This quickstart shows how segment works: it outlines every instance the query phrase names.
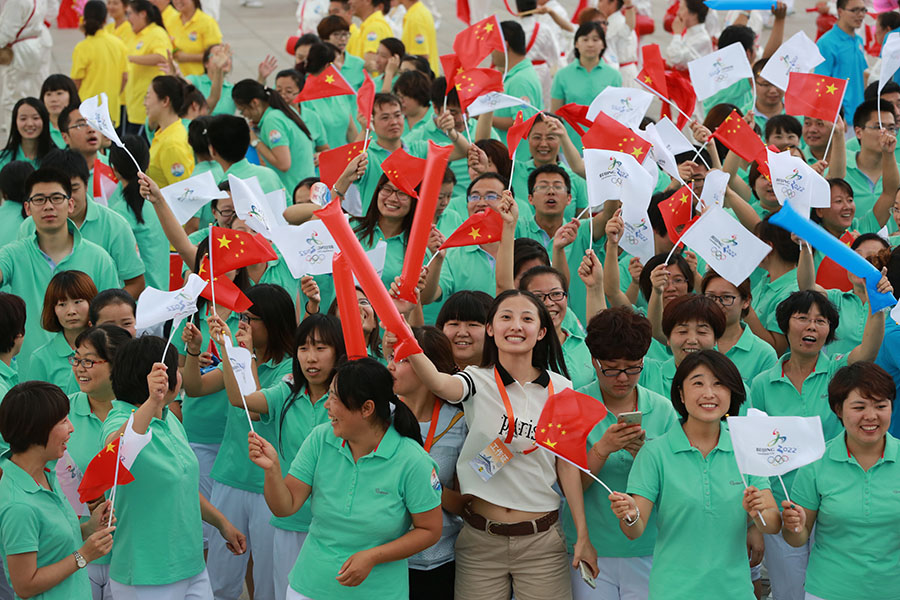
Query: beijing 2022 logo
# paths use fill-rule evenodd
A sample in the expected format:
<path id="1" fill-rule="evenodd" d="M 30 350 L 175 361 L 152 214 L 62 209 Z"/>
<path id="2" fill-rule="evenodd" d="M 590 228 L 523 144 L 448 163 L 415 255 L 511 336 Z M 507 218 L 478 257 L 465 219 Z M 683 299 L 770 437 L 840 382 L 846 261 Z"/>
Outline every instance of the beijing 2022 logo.
<path id="1" fill-rule="evenodd" d="M 767 443 L 765 447 L 757 447 L 756 451 L 758 455 L 765 458 L 769 464 L 777 466 L 782 465 L 789 462 L 791 455 L 796 454 L 797 448 L 786 444 L 788 437 L 782 434 L 776 429 L 771 433 L 774 437 Z"/>

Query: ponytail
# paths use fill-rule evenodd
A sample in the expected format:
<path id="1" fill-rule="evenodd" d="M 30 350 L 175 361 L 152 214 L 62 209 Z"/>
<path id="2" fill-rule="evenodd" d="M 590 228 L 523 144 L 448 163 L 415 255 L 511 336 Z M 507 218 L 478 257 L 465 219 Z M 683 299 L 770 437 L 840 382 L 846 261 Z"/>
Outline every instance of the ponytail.
<path id="1" fill-rule="evenodd" d="M 392 395 L 389 401 L 394 406 L 392 423 L 396 431 L 403 436 L 411 438 L 421 445 L 423 445 L 420 426 L 416 417 L 410 408 L 395 395 Z"/>
<path id="2" fill-rule="evenodd" d="M 271 107 L 281 111 L 293 122 L 294 122 L 309 139 L 312 140 L 312 136 L 299 114 L 286 104 L 277 92 L 271 88 L 265 87 L 254 79 L 245 79 L 235 84 L 232 90 L 232 98 L 236 104 L 246 105 L 250 105 L 253 99 L 257 99 L 268 104 Z"/>
<path id="3" fill-rule="evenodd" d="M 161 16 L 160 10 L 149 0 L 131 0 L 131 7 L 133 12 L 144 12 L 147 17 L 148 24 L 153 23 L 165 29 Z"/>
<path id="4" fill-rule="evenodd" d="M 307 137 L 312 141 L 312 135 L 297 111 L 293 110 L 273 88 L 266 87 L 265 91 L 268 97 L 267 100 L 270 106 L 281 111 L 298 126 Z"/>
<path id="5" fill-rule="evenodd" d="M 101 30 L 104 26 L 107 16 L 107 11 L 106 4 L 101 0 L 90 0 L 84 5 L 83 16 L 83 24 L 85 36 L 91 36 L 95 35 L 97 31 Z"/>
<path id="6" fill-rule="evenodd" d="M 137 167 L 125 151 L 114 144 L 110 149 L 109 154 L 110 165 L 120 176 L 124 180 L 123 195 L 126 204 L 133 214 L 137 223 L 144 224 L 142 213 L 145 200 L 140 191 L 140 186 L 137 175 Z M 122 138 L 122 142 L 140 166 L 142 171 L 146 171 L 149 164 L 149 149 L 145 137 L 133 135 L 127 135 Z"/>

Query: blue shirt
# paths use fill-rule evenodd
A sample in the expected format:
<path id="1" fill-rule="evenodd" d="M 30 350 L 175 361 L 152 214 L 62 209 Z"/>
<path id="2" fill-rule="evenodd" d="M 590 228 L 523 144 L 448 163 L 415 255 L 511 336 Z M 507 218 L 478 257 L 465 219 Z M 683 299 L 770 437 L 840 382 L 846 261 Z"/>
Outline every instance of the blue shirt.
<path id="1" fill-rule="evenodd" d="M 900 397 L 900 326 L 890 318 L 887 317 L 884 336 L 881 348 L 875 362 L 890 374 L 897 387 L 897 397 Z M 889 432 L 896 438 L 900 432 L 900 404 L 895 403 L 895 408 Z"/>
<path id="2" fill-rule="evenodd" d="M 817 45 L 821 53 L 825 57 L 825 61 L 817 66 L 814 71 L 817 74 L 844 79 L 849 79 L 843 99 L 844 114 L 847 121 L 852 121 L 856 108 L 863 100 L 865 84 L 863 74 L 867 66 L 863 50 L 863 39 L 856 35 L 848 35 L 835 24 L 831 30 L 826 33 L 818 40 Z"/>

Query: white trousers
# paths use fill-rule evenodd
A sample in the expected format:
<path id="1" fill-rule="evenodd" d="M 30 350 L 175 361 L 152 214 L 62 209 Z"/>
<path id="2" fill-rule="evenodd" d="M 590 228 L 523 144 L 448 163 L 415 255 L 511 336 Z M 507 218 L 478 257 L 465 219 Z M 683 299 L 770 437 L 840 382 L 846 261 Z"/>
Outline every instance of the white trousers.
<path id="1" fill-rule="evenodd" d="M 115 600 L 212 600 L 213 596 L 209 577 L 205 568 L 200 574 L 167 585 L 153 585 L 133 586 L 121 584 L 113 580 L 109 581 L 112 595 Z"/>
<path id="2" fill-rule="evenodd" d="M 92 563 L 87 565 L 88 575 L 91 583 L 92 597 L 93 600 L 112 600 L 109 575 L 110 564 L 97 565 Z"/>
<path id="3" fill-rule="evenodd" d="M 804 590 L 805 578 L 811 545 L 811 538 L 804 546 L 796 548 L 788 544 L 783 538 L 781 534 L 764 534 L 765 548 L 764 562 L 766 566 L 771 584 L 771 593 L 773 600 L 804 600 L 807 596 Z"/>
<path id="4" fill-rule="evenodd" d="M 289 600 L 313 600 L 313 599 L 299 593 L 292 589 L 293 588 L 288 587 L 286 591 L 286 599 Z"/>
<path id="5" fill-rule="evenodd" d="M 210 476 L 211 471 L 220 446 L 219 444 L 209 444 L 189 443 L 190 446 L 198 460 L 199 466 L 199 491 L 207 500 L 211 500 L 212 484 L 213 481 Z M 210 538 L 218 535 L 216 529 L 210 524 L 203 522 L 202 525 L 203 529 L 204 547 L 206 550 Z"/>
<path id="6" fill-rule="evenodd" d="M 599 575 L 595 578 L 596 590 L 589 587 L 581 577 L 580 570 L 570 568 L 573 594 L 573 600 L 647 600 L 649 592 L 648 587 L 649 577 L 652 565 L 652 556 L 626 558 L 604 557 L 598 557 Z M 570 554 L 570 565 L 573 558 Z"/>
<path id="7" fill-rule="evenodd" d="M 238 600 L 242 592 L 244 579 L 250 555 L 253 559 L 254 600 L 275 600 L 273 572 L 273 536 L 275 529 L 269 522 L 272 516 L 263 495 L 234 488 L 213 480 L 211 503 L 238 529 L 245 534 L 247 541 L 247 551 L 241 555 L 234 555 L 226 546 L 226 541 L 217 533 L 210 537 L 207 564 L 215 600 Z"/>
<path id="8" fill-rule="evenodd" d="M 277 528 L 274 528 L 273 545 L 273 565 L 276 600 L 286 600 L 286 592 L 289 588 L 289 575 L 295 564 L 302 546 L 307 537 L 308 532 L 298 532 Z"/>
<path id="9" fill-rule="evenodd" d="M 826 600 L 822 598 L 808 593 L 805 594 L 805 599 L 803 600 Z"/>

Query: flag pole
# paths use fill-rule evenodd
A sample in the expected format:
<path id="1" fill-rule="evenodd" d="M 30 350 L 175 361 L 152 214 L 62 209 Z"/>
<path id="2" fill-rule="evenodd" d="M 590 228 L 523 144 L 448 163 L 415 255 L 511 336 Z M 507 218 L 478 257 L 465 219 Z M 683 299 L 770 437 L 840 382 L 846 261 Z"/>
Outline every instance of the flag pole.
<path id="1" fill-rule="evenodd" d="M 745 487 L 745 490 L 749 487 L 747 483 L 746 479 L 742 471 L 738 470 L 742 481 Z M 761 511 L 757 511 L 757 513 L 763 526 L 767 526 L 766 522 L 763 516 Z"/>
<path id="2" fill-rule="evenodd" d="M 587 213 L 589 214 L 588 221 L 589 219 L 589 224 L 590 236 L 591 244 L 593 244 L 593 214 L 589 212 L 591 208 L 590 203 L 586 208 L 581 211 L 576 218 L 576 219 L 580 221 L 584 214 Z"/>
<path id="3" fill-rule="evenodd" d="M 781 475 L 778 475 L 778 478 L 784 492 L 786 500 L 793 505 L 793 503 L 790 499 L 787 489 Z"/>
<path id="4" fill-rule="evenodd" d="M 367 126 L 364 139 L 364 146 L 363 150 L 364 152 L 367 150 L 369 141 L 370 132 L 370 128 Z"/>
<path id="5" fill-rule="evenodd" d="M 210 269 L 210 283 L 213 315 L 216 315 L 216 310 L 215 289 L 214 282 L 213 253 L 212 249 L 213 241 L 212 224 L 210 224 L 208 237 L 209 243 L 209 251 L 208 253 Z"/>
<path id="6" fill-rule="evenodd" d="M 663 101 L 674 107 L 677 111 L 689 121 L 690 121 L 694 118 L 683 112 L 680 107 L 674 102 L 667 98 L 663 96 L 653 88 L 647 85 L 638 79 L 635 79 L 636 82 L 642 86 L 655 95 Z"/>
<path id="7" fill-rule="evenodd" d="M 511 190 L 511 185 L 512 187 L 514 169 L 516 161 L 515 158 L 515 153 L 514 151 L 511 163 L 510 173 L 509 177 L 507 190 Z"/>
<path id="8" fill-rule="evenodd" d="M 173 320 L 172 324 L 172 328 L 168 339 L 164 348 L 164 351 L 160 362 L 165 363 L 165 359 L 167 354 L 168 348 L 174 338 L 174 335 L 177 329 L 181 322 L 181 319 L 177 323 Z"/>
<path id="9" fill-rule="evenodd" d="M 120 434 L 119 443 L 116 454 L 116 469 L 114 473 L 114 478 L 112 490 L 110 497 L 110 513 L 107 527 L 110 527 L 112 522 L 115 498 L 117 487 L 118 476 L 121 465 L 120 457 L 124 436 L 124 432 Z M 134 409 L 132 409 L 132 413 L 134 413 Z M 126 422 L 126 427 L 129 425 Z"/>
<path id="10" fill-rule="evenodd" d="M 467 112 L 464 112 L 464 116 L 465 128 L 467 139 L 470 145 L 473 143 L 470 131 L 469 122 L 469 117 Z"/>
<path id="11" fill-rule="evenodd" d="M 840 113 L 840 108 L 843 102 L 843 99 L 845 95 L 847 82 L 850 80 L 845 80 L 845 84 L 844 89 L 842 92 L 841 100 L 838 105 L 838 109 L 833 120 L 831 133 L 828 140 L 825 151 L 823 155 L 823 160 L 827 160 L 832 141 L 836 126 L 836 122 L 838 117 Z M 879 125 L 880 123 L 880 111 L 879 114 Z"/>
<path id="12" fill-rule="evenodd" d="M 243 405 L 250 429 L 251 432 L 256 433 L 253 426 L 252 421 L 246 400 L 245 395 L 240 391 Z"/>
<path id="13" fill-rule="evenodd" d="M 696 151 L 694 156 L 691 160 L 691 162 L 695 162 L 698 156 L 708 170 L 712 168 L 710 166 L 707 162 L 702 156 L 701 153 L 709 144 L 709 140 L 705 141 Z"/>

